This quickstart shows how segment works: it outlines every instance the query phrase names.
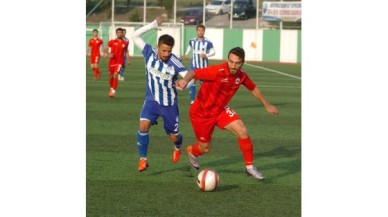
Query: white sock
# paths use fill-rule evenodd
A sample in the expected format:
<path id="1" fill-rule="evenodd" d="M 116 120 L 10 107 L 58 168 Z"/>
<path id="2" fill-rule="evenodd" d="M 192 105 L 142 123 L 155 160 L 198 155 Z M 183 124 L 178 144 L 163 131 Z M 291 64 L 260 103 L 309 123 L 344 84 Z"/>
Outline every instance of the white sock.
<path id="1" fill-rule="evenodd" d="M 253 167 L 253 165 L 247 165 L 246 168 L 248 169 L 252 169 Z"/>

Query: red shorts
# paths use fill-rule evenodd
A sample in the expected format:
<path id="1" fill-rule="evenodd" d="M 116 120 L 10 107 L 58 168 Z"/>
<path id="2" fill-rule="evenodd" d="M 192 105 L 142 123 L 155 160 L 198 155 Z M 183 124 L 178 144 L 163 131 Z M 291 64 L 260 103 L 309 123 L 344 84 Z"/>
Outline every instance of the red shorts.
<path id="1" fill-rule="evenodd" d="M 109 74 L 111 75 L 115 73 L 119 73 L 122 66 L 121 64 L 112 64 L 114 65 L 109 65 Z"/>
<path id="2" fill-rule="evenodd" d="M 90 63 L 92 64 L 99 63 L 100 59 L 100 56 L 98 55 L 99 56 L 95 55 L 91 55 L 90 58 Z"/>
<path id="3" fill-rule="evenodd" d="M 203 143 L 209 142 L 211 139 L 212 135 L 214 131 L 214 127 L 216 126 L 222 130 L 230 123 L 236 120 L 240 120 L 240 118 L 234 111 L 234 110 L 228 107 L 225 107 L 225 110 L 215 116 L 209 117 L 203 118 L 205 117 L 200 117 L 198 116 L 199 112 L 193 111 L 195 110 L 190 109 L 190 118 L 193 129 L 196 136 L 197 140 Z"/>

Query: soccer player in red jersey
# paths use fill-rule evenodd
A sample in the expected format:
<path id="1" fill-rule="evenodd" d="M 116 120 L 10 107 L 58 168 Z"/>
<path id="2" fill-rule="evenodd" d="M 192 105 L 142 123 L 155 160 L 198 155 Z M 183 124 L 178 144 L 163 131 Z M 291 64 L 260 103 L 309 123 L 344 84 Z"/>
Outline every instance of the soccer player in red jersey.
<path id="1" fill-rule="evenodd" d="M 109 67 L 109 78 L 110 88 L 109 95 L 110 97 L 114 97 L 117 89 L 118 83 L 118 75 L 124 63 L 124 52 L 127 48 L 128 46 L 128 42 L 123 39 L 123 32 L 122 28 L 117 28 L 116 30 L 116 34 L 117 38 L 115 39 L 110 40 L 104 50 L 107 55 L 109 55 L 110 59 L 108 69 Z M 110 47 L 110 52 L 108 53 L 109 49 Z"/>
<path id="2" fill-rule="evenodd" d="M 246 127 L 236 112 L 227 105 L 242 84 L 250 91 L 252 95 L 262 103 L 268 113 L 276 115 L 279 113 L 276 107 L 267 102 L 260 90 L 242 69 L 245 57 L 245 53 L 242 48 L 237 47 L 230 50 L 228 56 L 228 61 L 224 63 L 192 71 L 186 74 L 184 78 L 176 82 L 176 86 L 180 89 L 185 88 L 188 82 L 193 78 L 202 80 L 203 81 L 196 99 L 190 108 L 189 114 L 193 130 L 198 141 L 193 145 L 187 147 L 190 163 L 195 169 L 199 169 L 199 164 L 198 157 L 210 151 L 211 145 L 211 139 L 215 126 L 219 127 L 221 130 L 225 129 L 235 134 L 238 138 L 238 143 L 244 159 L 246 167 L 246 174 L 251 175 L 257 179 L 263 179 L 264 177 L 253 165 L 253 144 L 247 132 Z"/>
<path id="3" fill-rule="evenodd" d="M 98 30 L 96 29 L 92 30 L 93 38 L 90 39 L 88 45 L 88 55 L 90 55 L 90 61 L 91 67 L 94 72 L 94 80 L 98 80 L 100 77 L 101 73 L 98 67 L 98 66 L 100 59 L 100 50 L 103 45 L 103 40 L 100 38 L 98 38 Z"/>

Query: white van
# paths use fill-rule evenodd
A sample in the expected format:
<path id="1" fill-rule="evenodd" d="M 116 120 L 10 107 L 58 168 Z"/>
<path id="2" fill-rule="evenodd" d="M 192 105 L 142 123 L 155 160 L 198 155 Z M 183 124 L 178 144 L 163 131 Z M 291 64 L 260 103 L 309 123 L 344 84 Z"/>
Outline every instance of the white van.
<path id="1" fill-rule="evenodd" d="M 206 9 L 206 13 L 215 14 L 221 14 L 226 13 L 230 11 L 230 7 L 231 1 L 229 0 L 213 0 L 205 7 Z"/>

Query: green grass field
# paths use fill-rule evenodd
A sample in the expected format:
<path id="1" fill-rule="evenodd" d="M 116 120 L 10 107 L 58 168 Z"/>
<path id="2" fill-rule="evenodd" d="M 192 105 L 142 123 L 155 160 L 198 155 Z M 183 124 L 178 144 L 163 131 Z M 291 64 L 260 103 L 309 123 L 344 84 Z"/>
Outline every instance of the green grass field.
<path id="1" fill-rule="evenodd" d="M 213 136 L 213 147 L 210 153 L 200 157 L 201 168 L 210 168 L 218 171 L 220 179 L 219 188 L 213 192 L 201 192 L 196 184 L 197 171 L 190 167 L 186 153 L 182 152 L 181 160 L 176 165 L 171 162 L 173 147 L 163 129 L 163 120 L 159 118 L 159 124 L 151 128 L 148 154 L 149 168 L 140 174 L 137 170 L 138 160 L 136 137 L 139 120 L 139 114 L 143 104 L 145 89 L 144 63 L 142 58 L 132 58 L 132 64 L 126 67 L 124 82 L 120 82 L 114 100 L 108 97 L 109 85 L 107 81 L 107 59 L 103 58 L 100 63 L 102 74 L 101 81 L 93 81 L 93 75 L 87 56 L 86 61 L 87 69 L 86 100 L 87 184 L 87 216 L 102 216 L 106 217 L 125 216 L 245 216 L 281 217 L 301 216 L 301 79 L 245 65 L 244 68 L 255 83 L 259 85 L 267 100 L 279 108 L 280 116 L 269 116 L 262 105 L 242 86 L 229 105 L 238 113 L 246 125 L 254 145 L 254 164 L 267 177 L 261 182 L 243 174 L 245 168 L 236 137 L 227 131 L 220 131 L 217 127 Z M 187 91 L 178 93 L 181 119 L 180 130 L 184 138 L 183 148 L 195 142 L 188 115 L 189 103 L 189 95 Z M 254 65 L 267 68 L 301 78 L 301 65 L 250 63 Z M 212 65 L 220 62 L 211 60 Z M 183 62 L 189 67 L 188 60 Z"/>

